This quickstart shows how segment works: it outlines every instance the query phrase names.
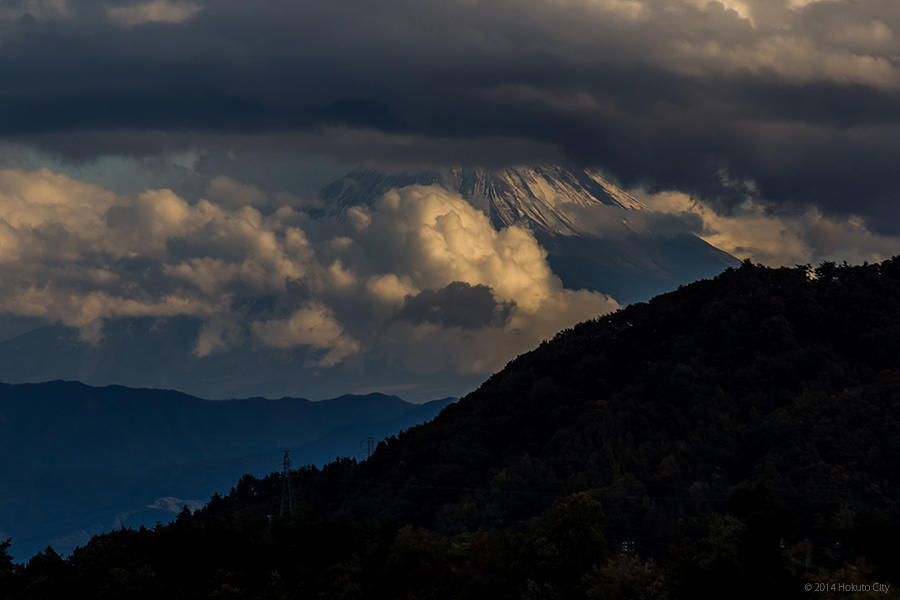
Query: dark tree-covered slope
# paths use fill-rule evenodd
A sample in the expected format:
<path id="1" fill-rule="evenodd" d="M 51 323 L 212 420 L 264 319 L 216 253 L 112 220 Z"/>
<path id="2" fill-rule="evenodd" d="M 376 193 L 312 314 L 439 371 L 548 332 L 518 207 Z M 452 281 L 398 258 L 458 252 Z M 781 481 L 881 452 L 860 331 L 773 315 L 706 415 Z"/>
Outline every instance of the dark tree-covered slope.
<path id="1" fill-rule="evenodd" d="M 22 567 L 0 567 L 9 597 L 174 598 L 592 598 L 806 598 L 805 584 L 827 586 L 815 597 L 898 597 L 892 586 L 887 593 L 855 594 L 837 586 L 900 583 L 896 544 L 900 536 L 900 416 L 900 259 L 876 265 L 770 269 L 749 264 L 569 330 L 517 359 L 461 401 L 444 409 L 435 420 L 388 440 L 363 464 L 350 459 L 296 472 L 293 481 L 297 504 L 294 516 L 279 517 L 281 478 L 244 478 L 226 497 L 215 497 L 207 508 L 154 531 L 120 531 L 98 537 L 64 561 L 49 550 Z"/>

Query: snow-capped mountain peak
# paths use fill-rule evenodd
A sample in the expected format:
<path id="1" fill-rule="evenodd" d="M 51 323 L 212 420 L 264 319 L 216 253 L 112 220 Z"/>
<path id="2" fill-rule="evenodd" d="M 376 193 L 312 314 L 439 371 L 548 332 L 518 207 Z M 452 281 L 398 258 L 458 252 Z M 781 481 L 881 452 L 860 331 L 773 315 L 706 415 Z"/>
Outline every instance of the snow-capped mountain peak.
<path id="1" fill-rule="evenodd" d="M 499 169 L 471 168 L 452 168 L 411 173 L 391 174 L 373 170 L 357 170 L 323 189 L 321 196 L 331 207 L 331 212 L 338 213 L 352 206 L 370 204 L 390 189 L 412 185 L 437 185 L 459 193 L 470 202 L 488 213 L 494 226 L 498 229 L 516 224 L 530 228 L 536 233 L 553 236 L 578 236 L 588 233 L 572 212 L 572 207 L 610 206 L 626 211 L 646 209 L 640 201 L 590 170 L 573 171 L 557 166 L 538 166 Z"/>

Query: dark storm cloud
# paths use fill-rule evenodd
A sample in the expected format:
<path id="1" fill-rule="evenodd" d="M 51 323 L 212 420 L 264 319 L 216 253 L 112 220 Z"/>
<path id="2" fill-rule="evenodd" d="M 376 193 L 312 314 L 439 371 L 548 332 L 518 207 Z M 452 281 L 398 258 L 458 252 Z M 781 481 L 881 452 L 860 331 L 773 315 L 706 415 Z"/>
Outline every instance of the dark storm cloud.
<path id="1" fill-rule="evenodd" d="M 725 208 L 752 195 L 787 206 L 814 203 L 837 213 L 862 213 L 874 229 L 896 230 L 897 161 L 900 156 L 899 4 L 891 0 L 809 2 L 802 0 L 540 0 L 383 1 L 374 6 L 361 0 L 292 2 L 286 0 L 135 3 L 49 0 L 0 2 L 0 77 L 7 83 L 0 92 L 0 135 L 75 155 L 156 151 L 177 144 L 196 146 L 246 139 L 248 144 L 284 152 L 320 152 L 353 161 L 375 157 L 387 163 L 483 163 L 559 159 L 600 166 L 626 184 L 695 192 Z"/>
<path id="2" fill-rule="evenodd" d="M 497 303 L 489 287 L 482 285 L 473 285 L 458 281 L 438 290 L 425 290 L 414 296 L 408 296 L 397 314 L 397 318 L 408 320 L 414 323 L 432 323 L 447 327 L 460 327 L 464 329 L 476 329 L 486 327 L 503 325 L 508 320 L 512 306 L 511 303 Z"/>

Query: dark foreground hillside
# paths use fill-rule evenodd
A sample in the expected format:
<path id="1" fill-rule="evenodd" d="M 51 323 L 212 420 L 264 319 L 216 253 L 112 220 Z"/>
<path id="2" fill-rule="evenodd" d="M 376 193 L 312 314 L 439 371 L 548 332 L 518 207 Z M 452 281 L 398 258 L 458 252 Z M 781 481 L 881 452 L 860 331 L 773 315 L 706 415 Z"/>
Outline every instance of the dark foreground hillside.
<path id="1" fill-rule="evenodd" d="M 895 598 L 900 576 L 897 548 L 900 532 L 900 259 L 878 265 L 770 270 L 750 264 L 564 332 L 518 359 L 430 423 L 388 440 L 367 462 L 343 461 L 294 473 L 295 515 L 279 517 L 282 480 L 245 478 L 227 495 L 168 527 L 100 535 L 65 561 L 49 550 L 20 568 L 0 560 L 0 596 L 7 598 L 534 598 Z"/>

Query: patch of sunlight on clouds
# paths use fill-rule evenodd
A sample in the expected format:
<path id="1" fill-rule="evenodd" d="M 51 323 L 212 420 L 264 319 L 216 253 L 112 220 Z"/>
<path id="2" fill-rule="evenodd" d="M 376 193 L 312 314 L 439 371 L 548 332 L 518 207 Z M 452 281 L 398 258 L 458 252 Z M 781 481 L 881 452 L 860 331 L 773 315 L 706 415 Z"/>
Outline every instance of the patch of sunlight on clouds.
<path id="1" fill-rule="evenodd" d="M 881 261 L 897 253 L 900 248 L 900 238 L 877 234 L 869 230 L 862 218 L 857 216 L 843 217 L 825 214 L 815 206 L 793 213 L 777 213 L 761 202 L 749 200 L 734 208 L 729 215 L 719 214 L 702 201 L 679 192 L 661 192 L 647 195 L 637 192 L 652 210 L 667 213 L 699 216 L 702 222 L 702 229 L 696 234 L 709 243 L 741 259 L 748 258 L 754 261 L 772 266 L 803 264 L 815 264 L 827 260 L 846 261 L 856 263 Z"/>
<path id="2" fill-rule="evenodd" d="M 191 2 L 163 0 L 151 0 L 153 1 L 138 4 L 123 6 L 106 6 L 106 15 L 112 21 L 126 28 L 130 28 L 149 23 L 164 23 L 175 24 L 185 22 L 202 10 L 202 6 Z"/>

